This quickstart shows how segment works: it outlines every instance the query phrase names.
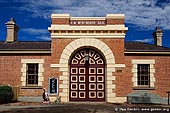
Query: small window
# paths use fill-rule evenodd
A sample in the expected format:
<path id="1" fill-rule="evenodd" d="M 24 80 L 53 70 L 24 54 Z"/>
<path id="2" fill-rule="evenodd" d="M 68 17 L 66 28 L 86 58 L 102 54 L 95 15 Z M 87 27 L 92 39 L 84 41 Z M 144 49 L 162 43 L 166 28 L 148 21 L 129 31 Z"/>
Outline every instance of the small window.
<path id="1" fill-rule="evenodd" d="M 138 86 L 143 87 L 150 87 L 150 65 L 148 64 L 138 64 L 137 72 L 138 71 L 137 73 L 138 75 Z"/>
<path id="2" fill-rule="evenodd" d="M 38 86 L 38 64 L 27 64 L 27 86 Z"/>

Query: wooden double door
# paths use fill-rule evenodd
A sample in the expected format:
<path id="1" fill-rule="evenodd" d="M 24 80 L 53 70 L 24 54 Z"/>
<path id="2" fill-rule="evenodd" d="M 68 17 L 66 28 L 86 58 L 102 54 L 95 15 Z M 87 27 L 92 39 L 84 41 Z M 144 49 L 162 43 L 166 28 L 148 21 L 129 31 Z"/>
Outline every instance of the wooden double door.
<path id="1" fill-rule="evenodd" d="M 69 100 L 72 101 L 105 101 L 105 64 L 103 56 L 100 53 L 93 49 L 89 49 L 85 48 L 78 51 L 72 56 L 70 63 L 70 75 Z"/>

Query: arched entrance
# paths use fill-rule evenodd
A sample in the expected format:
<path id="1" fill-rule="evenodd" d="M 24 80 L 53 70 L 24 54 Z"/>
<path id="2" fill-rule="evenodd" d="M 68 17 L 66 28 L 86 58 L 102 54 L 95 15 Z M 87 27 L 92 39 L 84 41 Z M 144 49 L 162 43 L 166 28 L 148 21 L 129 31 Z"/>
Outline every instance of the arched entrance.
<path id="1" fill-rule="evenodd" d="M 59 68 L 61 75 L 59 76 L 59 80 L 64 81 L 59 84 L 59 89 L 60 87 L 61 91 L 59 94 L 60 97 L 62 102 L 69 102 L 70 100 L 70 60 L 73 56 L 73 53 L 80 48 L 85 47 L 90 47 L 95 48 L 101 52 L 105 59 L 105 93 L 105 100 L 106 102 L 110 102 L 112 103 L 117 101 L 115 101 L 116 95 L 116 93 L 114 92 L 116 88 L 116 84 L 112 82 L 115 80 L 115 75 L 114 77 L 113 72 L 115 72 L 115 67 L 121 67 L 119 68 L 125 67 L 125 64 L 115 64 L 115 59 L 114 55 L 112 51 L 108 46 L 107 44 L 106 44 L 102 41 L 98 39 L 89 38 L 91 39 L 85 38 L 87 39 L 77 39 L 68 44 L 63 51 L 61 55 L 59 64 L 51 64 L 51 67 L 55 68 Z M 127 98 L 123 99 L 126 100 L 126 99 Z"/>
<path id="2" fill-rule="evenodd" d="M 69 101 L 105 101 L 105 61 L 102 55 L 97 51 L 93 49 L 88 48 L 84 48 L 76 52 L 72 57 L 70 61 L 70 78 L 69 97 Z"/>

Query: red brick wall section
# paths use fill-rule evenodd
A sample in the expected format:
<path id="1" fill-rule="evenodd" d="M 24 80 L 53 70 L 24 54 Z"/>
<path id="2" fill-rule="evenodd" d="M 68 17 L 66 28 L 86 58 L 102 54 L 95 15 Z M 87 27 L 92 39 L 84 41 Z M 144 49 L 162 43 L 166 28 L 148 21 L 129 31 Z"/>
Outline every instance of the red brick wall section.
<path id="1" fill-rule="evenodd" d="M 60 25 L 69 24 L 69 18 L 52 18 L 52 24 L 56 24 Z"/>
<path id="2" fill-rule="evenodd" d="M 59 81 L 59 76 L 63 75 L 61 74 L 63 73 L 59 71 L 59 68 L 52 68 L 51 71 L 51 77 L 53 77 L 58 78 L 59 82 L 58 80 L 60 86 L 61 83 L 62 85 L 62 81 L 60 79 Z M 62 89 L 58 88 L 60 89 L 57 91 L 62 92 Z"/>
<path id="3" fill-rule="evenodd" d="M 60 58 L 63 51 L 68 44 L 74 40 L 76 39 L 52 39 L 52 53 L 51 57 L 52 55 L 51 59 L 51 63 L 54 64 L 59 64 Z M 52 68 L 51 71 L 51 75 L 57 77 L 55 78 L 59 78 L 60 75 L 62 75 L 62 72 L 59 71 L 59 68 Z M 59 80 L 59 85 L 60 87 L 60 83 L 61 85 L 63 81 L 61 80 Z M 59 92 L 62 92 L 62 90 L 63 89 L 59 88 Z"/>
<path id="4" fill-rule="evenodd" d="M 132 62 L 131 64 L 132 59 L 155 59 L 155 61 L 156 61 L 154 66 L 155 70 L 155 74 L 154 75 L 156 80 L 155 85 L 155 90 L 147 90 L 149 91 L 163 97 L 167 97 L 166 91 L 170 91 L 170 65 L 169 60 L 170 62 L 170 56 L 125 56 L 125 62 L 126 66 L 125 71 L 127 73 L 125 73 L 120 76 L 117 73 L 116 76 L 116 88 L 117 96 L 126 96 L 126 95 L 135 91 L 137 91 L 138 90 L 133 90 L 132 77 L 132 71 L 131 73 L 132 67 Z M 126 89 L 125 87 L 126 85 Z"/>
<path id="5" fill-rule="evenodd" d="M 114 39 L 108 38 L 110 39 L 103 38 L 98 39 L 100 40 L 107 44 L 112 51 L 115 58 L 116 64 L 124 64 L 124 39 Z M 62 53 L 66 46 L 75 39 L 52 39 L 52 63 L 54 64 L 58 64 Z"/>
<path id="6" fill-rule="evenodd" d="M 74 40 L 76 39 L 70 39 L 72 38 L 68 39 L 52 39 L 52 64 L 58 64 L 62 53 L 65 48 L 68 44 Z"/>
<path id="7" fill-rule="evenodd" d="M 155 86 L 155 90 L 150 90 L 150 92 L 157 94 L 161 96 L 166 97 L 167 96 L 166 91 L 170 91 L 170 67 L 169 63 L 170 59 L 170 56 L 124 56 L 124 39 L 112 39 L 108 39 L 102 38 L 104 39 L 98 39 L 101 40 L 107 44 L 112 51 L 114 55 L 116 64 L 125 64 L 127 68 L 120 68 L 122 69 L 116 68 L 116 71 L 112 75 L 116 76 L 116 80 L 112 82 L 117 85 L 116 86 L 116 90 L 113 90 L 113 92 L 116 92 L 116 96 L 120 97 L 124 97 L 133 92 L 138 90 L 133 90 L 132 77 L 132 59 L 155 59 L 156 62 L 154 66 L 156 71 L 155 74 L 155 80 L 156 78 Z M 48 78 L 51 77 L 59 78 L 59 76 L 63 74 L 59 71 L 59 68 L 52 68 L 51 69 L 50 64 L 58 64 L 62 52 L 65 48 L 71 41 L 76 40 L 75 39 L 68 39 L 52 39 L 52 54 L 44 55 L 26 54 L 28 55 L 18 54 L 1 54 L 0 57 L 0 84 L 9 84 L 13 86 L 17 85 L 21 86 L 21 59 L 45 59 L 44 68 L 44 74 L 43 72 L 44 80 L 43 87 L 48 88 Z M 29 96 L 41 96 L 42 92 L 42 89 L 21 89 L 20 95 Z M 63 83 L 59 80 L 59 84 Z M 63 91 L 59 88 L 59 92 Z M 122 70 L 122 73 L 121 71 L 117 71 L 117 70 Z"/>
<path id="8" fill-rule="evenodd" d="M 12 86 L 17 86 L 15 85 L 21 86 L 21 69 L 22 65 L 21 63 L 21 59 L 44 59 L 44 74 L 43 72 L 44 80 L 43 87 L 47 88 L 48 84 L 48 78 L 51 74 L 50 68 L 51 60 L 50 61 L 51 56 L 49 55 L 33 55 L 26 54 L 28 55 L 15 54 L 11 54 L 5 55 L 7 54 L 1 54 L 0 57 L 0 84 L 8 84 Z M 42 93 L 42 89 L 21 89 L 20 91 L 20 95 L 29 96 L 40 96 Z"/>
<path id="9" fill-rule="evenodd" d="M 12 86 L 15 85 L 20 85 L 20 82 L 17 81 L 20 81 L 21 77 L 21 59 L 20 61 L 21 57 L 19 56 L 17 56 L 13 55 L 15 56 L 3 55 L 5 56 L 0 56 L 0 84 L 7 84 Z"/>
<path id="10" fill-rule="evenodd" d="M 124 25 L 124 19 L 107 19 L 107 25 Z"/>
<path id="11" fill-rule="evenodd" d="M 107 18 L 106 20 L 106 24 L 109 25 L 124 25 L 124 19 L 122 18 L 123 19 L 119 18 Z M 69 19 L 71 18 L 52 18 L 52 24 L 64 25 L 68 24 L 66 25 L 69 25 L 71 20 Z M 75 24 L 79 26 L 82 24 Z M 99 21 L 97 20 L 92 20 L 93 21 Z M 86 20 L 86 21 L 90 21 L 90 20 Z M 90 26 L 92 25 L 90 24 L 89 24 Z M 75 19 L 74 21 L 76 21 Z M 79 21 L 81 21 L 80 19 Z M 73 23 L 72 25 L 74 25 Z M 101 25 L 103 25 L 102 23 Z"/>
<path id="12" fill-rule="evenodd" d="M 112 51 L 115 58 L 116 65 L 117 64 L 124 64 L 124 39 L 117 39 L 119 38 L 115 39 L 117 38 L 113 39 L 111 38 L 107 39 L 103 38 L 104 39 L 98 39 L 102 41 L 109 46 L 109 47 Z"/>

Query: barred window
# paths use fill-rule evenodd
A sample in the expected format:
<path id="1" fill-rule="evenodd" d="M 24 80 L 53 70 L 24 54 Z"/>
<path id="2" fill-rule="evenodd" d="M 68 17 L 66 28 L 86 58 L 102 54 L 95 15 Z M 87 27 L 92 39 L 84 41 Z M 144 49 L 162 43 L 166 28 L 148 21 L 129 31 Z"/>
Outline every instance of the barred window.
<path id="1" fill-rule="evenodd" d="M 27 64 L 27 86 L 38 86 L 38 64 Z"/>
<path id="2" fill-rule="evenodd" d="M 138 79 L 138 86 L 145 87 L 150 87 L 150 65 L 148 64 L 138 64 L 137 67 L 138 65 L 137 69 Z"/>

